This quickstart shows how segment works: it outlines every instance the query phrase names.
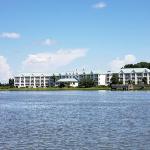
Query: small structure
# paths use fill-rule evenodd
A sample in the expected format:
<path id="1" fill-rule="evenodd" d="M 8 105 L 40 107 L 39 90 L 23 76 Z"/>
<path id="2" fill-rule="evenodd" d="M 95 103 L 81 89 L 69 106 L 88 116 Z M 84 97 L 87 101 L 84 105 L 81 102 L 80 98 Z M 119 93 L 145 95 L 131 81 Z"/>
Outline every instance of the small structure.
<path id="1" fill-rule="evenodd" d="M 133 90 L 133 85 L 131 84 L 125 84 L 127 85 L 119 84 L 112 84 L 111 86 L 111 90 Z"/>
<path id="2" fill-rule="evenodd" d="M 63 78 L 65 79 L 60 79 L 56 82 L 56 86 L 62 86 L 60 85 L 64 86 L 73 87 L 78 87 L 78 80 L 74 78 Z"/>

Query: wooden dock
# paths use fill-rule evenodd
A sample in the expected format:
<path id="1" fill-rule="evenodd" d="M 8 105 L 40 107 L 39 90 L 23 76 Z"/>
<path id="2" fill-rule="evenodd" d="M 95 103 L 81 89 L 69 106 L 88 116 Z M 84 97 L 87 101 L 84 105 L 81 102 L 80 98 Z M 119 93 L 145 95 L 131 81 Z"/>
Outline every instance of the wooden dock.
<path id="1" fill-rule="evenodd" d="M 119 84 L 112 84 L 111 86 L 111 90 L 125 90 L 123 91 L 133 90 L 134 89 L 132 84 L 125 84 L 127 85 Z"/>

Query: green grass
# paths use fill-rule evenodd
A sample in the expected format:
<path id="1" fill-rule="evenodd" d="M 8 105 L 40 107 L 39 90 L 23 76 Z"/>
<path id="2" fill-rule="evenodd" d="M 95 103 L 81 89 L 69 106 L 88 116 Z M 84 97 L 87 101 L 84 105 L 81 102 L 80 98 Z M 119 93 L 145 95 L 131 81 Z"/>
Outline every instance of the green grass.
<path id="1" fill-rule="evenodd" d="M 60 88 L 56 87 L 40 88 L 16 88 L 12 87 L 12 88 L 8 86 L 0 86 L 0 91 L 66 91 L 64 90 L 69 91 L 73 91 L 77 90 L 84 91 L 89 91 L 104 90 L 111 90 L 111 88 L 106 86 L 102 86 L 87 88 L 81 88 L 77 87 L 75 88 L 71 87 L 67 88 L 69 87 Z M 142 89 L 140 89 L 140 86 L 136 86 L 138 85 L 134 86 L 134 90 L 140 90 L 138 91 L 145 90 L 150 90 L 150 86 L 148 85 L 146 86 Z"/>
<path id="2" fill-rule="evenodd" d="M 88 91 L 92 90 L 90 91 L 99 90 L 110 90 L 110 88 L 108 87 L 99 87 L 85 88 L 78 88 L 80 87 L 74 88 L 70 87 L 69 89 L 68 87 L 62 88 L 51 87 L 45 88 L 16 88 L 4 87 L 0 87 L 0 91 L 59 91 L 70 90 L 68 91 L 79 90 Z"/>
<path id="3" fill-rule="evenodd" d="M 134 90 L 150 90 L 150 85 L 145 85 L 144 88 L 141 89 L 141 86 L 135 85 L 134 86 Z"/>

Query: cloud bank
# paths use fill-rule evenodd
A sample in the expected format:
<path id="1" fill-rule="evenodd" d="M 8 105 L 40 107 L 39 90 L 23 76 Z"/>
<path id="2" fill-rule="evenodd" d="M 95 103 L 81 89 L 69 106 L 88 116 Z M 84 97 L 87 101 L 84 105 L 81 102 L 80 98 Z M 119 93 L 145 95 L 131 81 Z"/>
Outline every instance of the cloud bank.
<path id="1" fill-rule="evenodd" d="M 9 39 L 19 39 L 21 37 L 19 33 L 13 32 L 4 32 L 0 34 L 0 38 Z"/>
<path id="2" fill-rule="evenodd" d="M 69 64 L 77 59 L 85 56 L 87 51 L 87 49 L 83 49 L 79 48 L 80 49 L 68 49 L 70 50 L 61 49 L 55 52 L 51 53 L 42 53 L 32 54 L 28 55 L 28 56 L 23 62 L 23 69 L 24 71 L 33 72 L 51 72 L 56 70 L 60 67 L 65 66 Z"/>
<path id="3" fill-rule="evenodd" d="M 119 71 L 124 65 L 129 64 L 136 63 L 136 57 L 134 55 L 130 54 L 126 55 L 122 58 L 117 57 L 117 58 L 113 60 L 110 64 L 110 69 L 113 71 Z"/>

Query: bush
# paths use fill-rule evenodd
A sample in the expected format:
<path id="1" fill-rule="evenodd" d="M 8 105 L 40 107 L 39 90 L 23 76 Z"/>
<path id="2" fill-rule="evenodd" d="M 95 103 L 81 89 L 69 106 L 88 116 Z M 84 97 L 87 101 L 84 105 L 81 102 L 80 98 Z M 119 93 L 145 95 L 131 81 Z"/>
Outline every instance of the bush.
<path id="1" fill-rule="evenodd" d="M 81 79 L 79 83 L 79 87 L 89 88 L 90 87 L 94 87 L 95 85 L 94 80 L 89 78 L 85 78 Z"/>

